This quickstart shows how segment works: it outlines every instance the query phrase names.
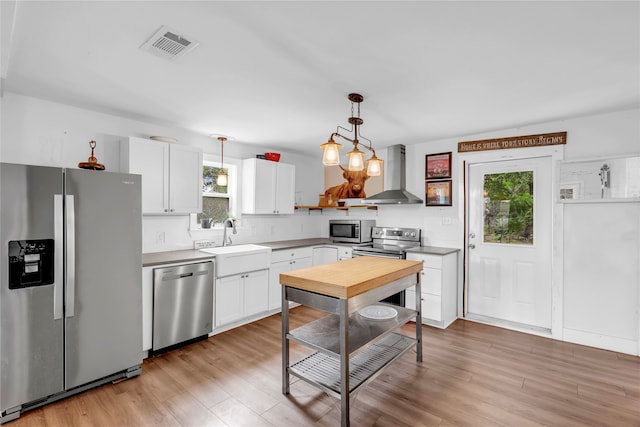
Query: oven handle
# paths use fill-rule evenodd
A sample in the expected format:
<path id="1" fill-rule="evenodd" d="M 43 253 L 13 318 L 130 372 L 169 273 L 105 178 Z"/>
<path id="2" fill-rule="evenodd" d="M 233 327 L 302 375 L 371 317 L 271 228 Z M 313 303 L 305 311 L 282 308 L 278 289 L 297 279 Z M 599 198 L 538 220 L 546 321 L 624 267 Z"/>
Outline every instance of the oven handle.
<path id="1" fill-rule="evenodd" d="M 357 250 L 353 250 L 352 253 L 352 257 L 365 256 L 379 257 L 386 258 L 399 259 L 403 259 L 405 258 L 401 255 L 395 254 L 388 254 L 377 252 L 370 252 Z"/>

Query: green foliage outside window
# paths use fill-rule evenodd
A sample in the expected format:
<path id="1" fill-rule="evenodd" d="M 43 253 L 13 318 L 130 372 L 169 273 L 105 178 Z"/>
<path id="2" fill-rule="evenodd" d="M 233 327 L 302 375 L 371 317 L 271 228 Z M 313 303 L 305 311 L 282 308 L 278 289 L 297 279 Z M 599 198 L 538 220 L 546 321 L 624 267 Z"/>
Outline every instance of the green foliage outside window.
<path id="1" fill-rule="evenodd" d="M 484 175 L 484 242 L 533 245 L 533 171 L 522 171 Z"/>
<path id="2" fill-rule="evenodd" d="M 203 168 L 203 212 L 197 216 L 198 223 L 202 218 L 211 218 L 214 223 L 221 223 L 228 217 L 229 207 L 229 197 L 216 197 L 216 195 L 227 194 L 228 190 L 227 186 L 221 186 L 217 184 L 217 177 L 223 170 L 226 175 L 229 170 L 205 165 Z"/>

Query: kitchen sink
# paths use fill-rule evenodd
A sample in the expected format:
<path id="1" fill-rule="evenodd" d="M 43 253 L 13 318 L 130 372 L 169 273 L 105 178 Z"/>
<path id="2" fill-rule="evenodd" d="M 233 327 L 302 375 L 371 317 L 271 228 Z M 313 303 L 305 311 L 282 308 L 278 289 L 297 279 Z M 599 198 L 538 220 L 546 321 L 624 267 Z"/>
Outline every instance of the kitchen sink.
<path id="1" fill-rule="evenodd" d="M 232 246 L 218 247 L 200 249 L 204 252 L 215 255 L 215 277 L 222 277 L 270 268 L 271 258 L 271 248 L 253 244 L 244 244 Z"/>

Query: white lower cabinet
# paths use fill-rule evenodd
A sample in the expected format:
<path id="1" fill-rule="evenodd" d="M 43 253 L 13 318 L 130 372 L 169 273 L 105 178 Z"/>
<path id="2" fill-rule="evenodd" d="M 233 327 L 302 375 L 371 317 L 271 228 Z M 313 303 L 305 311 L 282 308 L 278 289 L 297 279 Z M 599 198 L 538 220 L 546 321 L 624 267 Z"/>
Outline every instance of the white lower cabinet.
<path id="1" fill-rule="evenodd" d="M 218 327 L 268 310 L 268 269 L 246 273 L 217 278 L 215 282 L 215 326 Z"/>
<path id="2" fill-rule="evenodd" d="M 407 260 L 423 261 L 423 267 L 421 279 L 422 318 L 423 323 L 443 328 L 449 326 L 457 317 L 457 251 L 444 255 L 437 255 L 407 252 Z M 413 287 L 406 290 L 405 303 L 406 308 L 415 308 L 416 289 Z"/>
<path id="3" fill-rule="evenodd" d="M 338 246 L 338 260 L 340 261 L 353 258 L 352 257 L 352 247 Z"/>
<path id="4" fill-rule="evenodd" d="M 282 303 L 282 292 L 279 277 L 281 273 L 287 272 L 298 269 L 309 267 L 313 266 L 312 247 L 302 247 L 300 248 L 281 250 L 274 250 L 272 253 L 269 282 L 269 310 L 274 310 L 281 309 Z"/>
<path id="5" fill-rule="evenodd" d="M 320 246 L 312 248 L 312 262 L 313 266 L 334 262 L 338 261 L 338 248 L 333 246 Z"/>
<path id="6" fill-rule="evenodd" d="M 312 252 L 313 261 L 313 265 L 319 265 L 331 262 L 341 261 L 347 259 L 352 259 L 352 246 L 323 245 L 321 246 L 313 247 Z"/>

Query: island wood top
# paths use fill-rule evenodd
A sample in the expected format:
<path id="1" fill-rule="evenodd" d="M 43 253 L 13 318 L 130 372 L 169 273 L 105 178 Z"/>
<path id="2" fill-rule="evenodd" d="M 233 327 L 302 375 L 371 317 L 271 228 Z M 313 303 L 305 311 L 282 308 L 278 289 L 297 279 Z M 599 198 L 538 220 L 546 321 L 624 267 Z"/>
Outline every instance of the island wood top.
<path id="1" fill-rule="evenodd" d="M 280 281 L 281 285 L 295 288 L 329 296 L 346 299 L 353 297 L 407 276 L 421 272 L 422 268 L 422 261 L 414 261 L 377 257 L 363 256 L 345 260 L 292 271 L 280 274 Z"/>

